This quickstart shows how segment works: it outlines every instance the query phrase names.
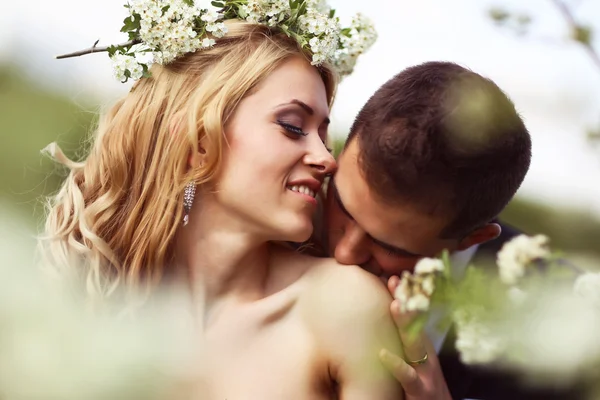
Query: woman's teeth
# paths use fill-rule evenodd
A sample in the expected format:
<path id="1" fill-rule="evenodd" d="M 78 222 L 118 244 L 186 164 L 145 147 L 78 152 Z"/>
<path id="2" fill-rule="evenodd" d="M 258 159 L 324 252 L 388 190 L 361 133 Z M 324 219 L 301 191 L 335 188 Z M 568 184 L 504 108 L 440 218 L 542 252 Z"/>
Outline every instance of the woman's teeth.
<path id="1" fill-rule="evenodd" d="M 287 188 L 290 189 L 290 190 L 308 195 L 314 198 L 315 198 L 315 192 L 306 186 L 302 185 L 295 185 Z"/>

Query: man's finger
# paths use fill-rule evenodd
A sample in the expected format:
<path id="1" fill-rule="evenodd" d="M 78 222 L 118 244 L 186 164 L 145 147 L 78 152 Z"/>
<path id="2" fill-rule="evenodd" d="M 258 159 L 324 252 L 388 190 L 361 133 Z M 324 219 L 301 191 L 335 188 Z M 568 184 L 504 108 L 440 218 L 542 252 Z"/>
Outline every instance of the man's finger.
<path id="1" fill-rule="evenodd" d="M 425 346 L 424 346 L 421 333 L 415 334 L 408 331 L 408 327 L 411 321 L 416 317 L 417 313 L 401 313 L 398 300 L 394 300 L 390 307 L 393 319 L 397 327 L 403 346 L 406 361 L 415 361 L 422 360 L 427 354 Z"/>
<path id="2" fill-rule="evenodd" d="M 416 371 L 401 358 L 398 356 L 385 349 L 381 349 L 379 356 L 381 361 L 384 365 L 400 383 L 407 394 L 408 393 L 419 393 L 421 382 L 419 376 Z"/>

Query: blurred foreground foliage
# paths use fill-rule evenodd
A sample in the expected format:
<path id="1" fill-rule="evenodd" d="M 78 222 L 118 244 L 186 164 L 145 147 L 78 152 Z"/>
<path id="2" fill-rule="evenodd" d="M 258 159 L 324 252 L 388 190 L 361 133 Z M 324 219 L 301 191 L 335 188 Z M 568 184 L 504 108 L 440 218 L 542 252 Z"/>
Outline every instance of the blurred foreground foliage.
<path id="1" fill-rule="evenodd" d="M 46 145 L 56 140 L 70 157 L 82 156 L 81 148 L 96 119 L 96 111 L 85 110 L 65 97 L 42 88 L 21 76 L 14 67 L 0 66 L 0 134 L 3 142 L 0 148 L 0 204 L 9 204 L 25 216 L 25 223 L 32 229 L 39 227 L 43 217 L 42 197 L 55 192 L 66 172 L 40 152 Z M 582 210 L 565 210 L 531 201 L 517 198 L 507 208 L 502 217 L 504 221 L 524 230 L 528 234 L 545 233 L 551 238 L 553 247 L 568 252 L 574 252 L 600 256 L 600 222 Z M 342 149 L 345 139 L 336 139 L 331 144 L 336 155 Z"/>

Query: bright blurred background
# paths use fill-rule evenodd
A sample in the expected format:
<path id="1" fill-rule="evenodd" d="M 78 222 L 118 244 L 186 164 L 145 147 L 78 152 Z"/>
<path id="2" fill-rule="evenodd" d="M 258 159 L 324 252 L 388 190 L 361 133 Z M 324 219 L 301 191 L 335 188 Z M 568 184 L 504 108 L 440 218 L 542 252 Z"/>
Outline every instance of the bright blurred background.
<path id="1" fill-rule="evenodd" d="M 502 217 L 506 221 L 529 233 L 547 233 L 551 238 L 554 249 L 563 249 L 577 263 L 593 267 L 600 255 L 600 150 L 587 135 L 600 127 L 600 62 L 595 64 L 584 44 L 600 47 L 593 35 L 588 39 L 583 30 L 580 43 L 571 38 L 571 27 L 554 0 L 426 0 L 414 1 L 390 0 L 330 0 L 331 4 L 346 21 L 355 11 L 362 11 L 374 20 L 380 36 L 373 48 L 360 59 L 355 72 L 342 83 L 332 114 L 331 136 L 342 142 L 358 110 L 381 84 L 405 67 L 429 60 L 454 61 L 496 81 L 516 103 L 533 136 L 533 163 L 523 186 Z M 124 41 L 119 29 L 126 14 L 122 0 L 95 2 L 84 0 L 29 1 L 4 3 L 0 19 L 0 184 L 0 206 L 18 228 L 15 232 L 37 232 L 43 215 L 41 197 L 55 191 L 65 172 L 41 155 L 40 150 L 55 139 L 71 155 L 83 155 L 82 145 L 100 110 L 128 91 L 130 85 L 115 82 L 106 53 L 55 61 L 55 55 L 89 47 L 99 38 L 99 46 Z M 578 23 L 600 30 L 600 1 L 566 1 Z"/>

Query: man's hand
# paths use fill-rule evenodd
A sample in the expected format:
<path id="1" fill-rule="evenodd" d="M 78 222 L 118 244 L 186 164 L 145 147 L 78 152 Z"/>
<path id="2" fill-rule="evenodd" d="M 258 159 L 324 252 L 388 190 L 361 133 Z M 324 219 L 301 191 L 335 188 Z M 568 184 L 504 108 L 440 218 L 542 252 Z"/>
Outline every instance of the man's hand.
<path id="1" fill-rule="evenodd" d="M 403 386 L 407 399 L 452 400 L 446 383 L 434 348 L 424 333 L 416 337 L 409 336 L 406 328 L 414 317 L 415 313 L 401 313 L 397 299 L 391 303 L 390 309 L 404 348 L 405 360 L 383 348 L 380 353 L 380 359 L 386 367 Z M 388 289 L 393 296 L 400 280 L 396 275 L 388 280 Z M 415 361 L 423 360 L 426 356 L 425 362 L 415 364 Z"/>

